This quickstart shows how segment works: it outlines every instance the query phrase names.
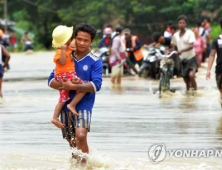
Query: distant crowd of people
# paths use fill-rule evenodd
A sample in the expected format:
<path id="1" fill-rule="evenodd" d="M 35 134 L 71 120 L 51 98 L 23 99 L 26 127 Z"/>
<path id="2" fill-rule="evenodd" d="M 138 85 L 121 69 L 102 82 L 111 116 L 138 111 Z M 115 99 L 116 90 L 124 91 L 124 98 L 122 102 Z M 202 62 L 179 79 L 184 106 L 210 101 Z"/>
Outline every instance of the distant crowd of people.
<path id="1" fill-rule="evenodd" d="M 30 43 L 33 49 L 33 44 L 34 40 L 31 37 L 28 32 L 25 32 L 21 39 L 20 40 L 20 41 L 18 41 L 18 39 L 15 32 L 13 31 L 12 30 L 9 34 L 8 31 L 3 31 L 1 28 L 0 31 L 0 43 L 3 45 L 8 49 L 13 52 L 17 52 L 18 50 L 18 42 L 19 42 L 23 45 L 23 51 L 26 51 L 27 45 L 27 43 L 30 47 Z"/>
<path id="2" fill-rule="evenodd" d="M 200 67 L 202 62 L 205 62 L 209 55 L 210 51 L 210 47 L 211 35 L 210 37 L 211 31 L 211 27 L 209 22 L 207 19 L 201 20 L 202 19 L 198 20 L 196 26 L 195 26 L 192 28 L 191 29 L 195 35 L 194 48 L 197 59 L 198 65 L 198 67 Z M 157 32 L 153 33 L 153 41 L 155 41 L 151 44 L 150 45 L 157 47 L 161 45 L 163 45 L 170 48 L 171 46 L 171 40 L 173 36 L 178 30 L 177 26 L 175 25 L 170 21 L 167 24 L 166 29 L 165 29 L 163 34 L 162 34 L 159 32 Z"/>
<path id="3" fill-rule="evenodd" d="M 10 56 L 9 52 L 10 46 L 13 52 L 17 52 L 18 45 L 17 44 L 18 42 L 17 37 L 14 31 L 13 30 L 10 34 L 6 31 L 2 31 L 4 30 L 0 29 L 0 98 L 4 97 L 3 96 L 2 91 L 2 87 L 4 72 L 10 69 L 9 63 L 10 57 Z M 23 45 L 23 50 L 25 51 L 27 48 L 32 49 L 33 49 L 32 43 L 34 42 L 32 38 L 28 35 L 28 32 L 25 32 L 25 33 L 21 39 L 20 41 Z"/>
<path id="4" fill-rule="evenodd" d="M 5 46 L 7 48 L 11 46 L 13 50 L 13 51 L 17 51 L 17 38 L 15 32 L 11 32 L 10 34 L 6 31 L 4 31 L 0 29 L 0 36 L 1 44 Z"/>
<path id="5" fill-rule="evenodd" d="M 211 69 L 215 59 L 216 61 L 215 73 L 216 75 L 216 83 L 219 91 L 221 95 L 221 107 L 222 105 L 222 34 L 218 35 L 211 43 L 211 27 L 210 22 L 206 19 L 202 20 L 198 20 L 195 26 L 190 29 L 187 27 L 188 19 L 185 15 L 180 15 L 177 20 L 177 25 L 173 25 L 172 22 L 168 22 L 166 27 L 163 33 L 159 32 L 154 32 L 152 36 L 154 41 L 148 45 L 144 45 L 145 47 L 148 46 L 158 47 L 163 46 L 167 47 L 168 51 L 177 50 L 177 57 L 180 63 L 180 76 L 183 77 L 186 87 L 187 92 L 191 89 L 195 91 L 197 90 L 196 76 L 195 75 L 198 69 L 202 63 L 208 61 L 206 77 L 208 80 L 211 76 Z M 113 32 L 112 27 L 108 26 L 104 30 L 104 35 L 102 39 L 99 44 L 99 48 L 103 46 L 110 48 L 110 64 L 112 68 L 111 81 L 113 85 L 121 85 L 122 68 L 119 66 L 122 60 L 126 60 L 126 62 L 131 69 L 137 74 L 138 72 L 135 68 L 136 63 L 140 65 L 142 59 L 137 53 L 142 47 L 138 37 L 132 34 L 129 28 L 124 29 L 119 26 Z M 219 21 L 219 24 L 222 30 L 222 17 Z"/>
<path id="6" fill-rule="evenodd" d="M 152 33 L 153 42 L 148 45 L 143 45 L 143 47 L 150 46 L 157 47 L 164 46 L 168 49 L 172 50 L 175 45 L 177 51 L 186 47 L 189 49 L 181 52 L 180 50 L 180 64 L 184 62 L 182 62 L 182 58 L 191 58 L 195 57 L 192 61 L 197 63 L 197 68 L 194 69 L 193 74 L 186 73 L 189 78 L 189 74 L 193 83 L 193 87 L 195 90 L 197 89 L 194 77 L 198 67 L 201 67 L 201 63 L 205 62 L 209 56 L 211 48 L 210 39 L 211 41 L 211 25 L 207 19 L 199 20 L 197 21 L 196 26 L 190 29 L 187 26 L 187 22 L 188 20 L 186 16 L 183 16 L 182 19 L 185 23 L 180 24 L 179 20 L 177 20 L 177 25 L 174 25 L 170 20 L 167 24 L 165 30 L 161 33 L 160 31 Z M 124 28 L 118 25 L 114 31 L 112 27 L 113 26 L 109 25 L 104 28 L 103 33 L 103 37 L 99 43 L 98 48 L 106 47 L 110 49 L 110 53 L 109 62 L 112 69 L 111 74 L 111 84 L 119 86 L 121 83 L 121 77 L 123 72 L 122 67 L 119 67 L 120 63 L 124 60 L 126 61 L 126 65 L 136 74 L 138 74 L 138 70 L 135 68 L 135 64 L 141 66 L 143 59 L 141 52 L 142 45 L 140 41 L 138 36 L 132 34 L 129 28 L 122 29 Z M 185 78 L 186 85 L 188 90 L 191 85 L 189 79 Z M 192 56 L 184 56 L 186 55 L 194 55 Z M 192 47 L 190 50 L 190 45 Z M 184 69 L 189 69 L 188 67 Z M 179 36 L 179 38 L 176 37 Z"/>

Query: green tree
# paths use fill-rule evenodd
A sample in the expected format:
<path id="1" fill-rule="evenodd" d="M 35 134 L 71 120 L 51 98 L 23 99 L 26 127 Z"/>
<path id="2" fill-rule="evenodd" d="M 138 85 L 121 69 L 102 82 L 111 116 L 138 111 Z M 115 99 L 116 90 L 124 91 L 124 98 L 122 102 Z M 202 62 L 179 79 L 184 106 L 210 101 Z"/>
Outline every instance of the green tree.
<path id="1" fill-rule="evenodd" d="M 133 32 L 141 36 L 142 38 L 151 35 L 153 31 L 163 31 L 164 28 L 167 21 L 170 20 L 175 23 L 178 16 L 182 14 L 188 15 L 189 23 L 193 25 L 196 23 L 197 19 L 206 16 L 212 21 L 216 21 L 221 14 L 222 0 L 164 0 L 166 1 L 158 0 L 91 0 L 49 0 L 8 0 L 8 18 L 16 22 L 16 26 L 26 31 L 32 32 L 35 36 L 35 43 L 41 45 L 46 48 L 50 48 L 52 39 L 51 36 L 52 31 L 57 25 L 61 24 L 70 26 L 82 22 L 88 22 L 94 25 L 98 29 L 103 29 L 106 25 L 110 24 L 114 27 L 119 24 L 131 28 Z M 0 11 L 3 15 L 3 10 L 1 7 Z"/>

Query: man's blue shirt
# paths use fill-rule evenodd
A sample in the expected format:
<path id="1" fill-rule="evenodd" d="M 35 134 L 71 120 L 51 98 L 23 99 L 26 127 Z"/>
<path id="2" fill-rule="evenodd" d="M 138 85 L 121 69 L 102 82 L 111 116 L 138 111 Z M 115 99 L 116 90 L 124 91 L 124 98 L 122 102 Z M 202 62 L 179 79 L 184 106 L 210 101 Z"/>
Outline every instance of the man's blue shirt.
<path id="1" fill-rule="evenodd" d="M 77 112 L 80 110 L 86 110 L 92 112 L 93 104 L 94 106 L 95 97 L 95 93 L 100 90 L 102 83 L 102 63 L 101 59 L 92 53 L 91 52 L 86 55 L 86 56 L 79 60 L 78 61 L 74 58 L 75 65 L 75 69 L 78 77 L 82 79 L 85 82 L 91 82 L 95 90 L 95 92 L 89 92 L 85 94 L 81 101 L 77 104 L 76 108 Z M 76 93 L 76 91 L 70 91 L 70 100 L 66 102 L 69 103 L 71 99 L 72 100 Z M 54 77 L 54 72 L 52 72 L 49 77 L 48 80 L 48 85 Z M 68 110 L 66 106 L 66 104 L 63 109 L 64 110 Z"/>

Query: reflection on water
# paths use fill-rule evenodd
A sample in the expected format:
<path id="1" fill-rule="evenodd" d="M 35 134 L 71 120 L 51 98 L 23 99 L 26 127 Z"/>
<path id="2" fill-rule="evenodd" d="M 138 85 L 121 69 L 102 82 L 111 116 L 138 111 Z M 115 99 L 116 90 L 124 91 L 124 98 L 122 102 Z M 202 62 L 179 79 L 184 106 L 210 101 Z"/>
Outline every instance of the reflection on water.
<path id="1" fill-rule="evenodd" d="M 158 98 L 158 93 L 154 94 L 156 83 L 149 83 L 145 80 L 137 80 L 137 84 L 132 84 L 132 77 L 123 81 L 122 88 L 109 86 L 108 80 L 104 79 L 104 85 L 101 91 L 97 95 L 96 103 L 93 112 L 91 130 L 88 136 L 89 138 L 90 152 L 88 165 L 79 167 L 70 157 L 70 152 L 66 141 L 62 139 L 60 130 L 56 129 L 50 122 L 53 110 L 58 98 L 58 93 L 48 88 L 45 81 L 5 82 L 4 87 L 5 100 L 0 103 L 0 169 L 48 169 L 52 170 L 57 169 L 97 169 L 124 170 L 122 169 L 137 170 L 188 169 L 222 169 L 221 164 L 219 159 L 191 159 L 183 158 L 179 159 L 169 158 L 160 163 L 155 165 L 151 163 L 148 158 L 148 148 L 155 143 L 164 143 L 168 149 L 202 149 L 221 148 L 222 140 L 222 124 L 221 109 L 218 100 L 218 91 L 214 88 L 201 90 L 194 96 L 186 95 L 184 91 L 178 90 L 174 93 L 165 93 L 161 99 Z"/>

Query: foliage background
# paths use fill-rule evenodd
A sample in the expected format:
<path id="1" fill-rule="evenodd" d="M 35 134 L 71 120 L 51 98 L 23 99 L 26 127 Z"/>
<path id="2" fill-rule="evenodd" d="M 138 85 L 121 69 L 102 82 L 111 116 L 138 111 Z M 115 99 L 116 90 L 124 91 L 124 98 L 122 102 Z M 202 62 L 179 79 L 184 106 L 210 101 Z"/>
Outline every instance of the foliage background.
<path id="1" fill-rule="evenodd" d="M 207 17 L 210 20 L 212 28 L 212 39 L 219 34 L 221 30 L 217 23 L 218 20 L 222 13 L 222 0 L 152 0 L 8 0 L 8 19 L 16 22 L 14 29 L 16 32 L 19 39 L 24 31 L 29 31 L 34 35 L 35 45 L 36 49 L 51 49 L 51 34 L 54 27 L 60 24 L 71 26 L 81 22 L 88 22 L 94 25 L 98 30 L 97 42 L 103 36 L 101 31 L 106 25 L 111 24 L 114 28 L 120 24 L 131 29 L 133 33 L 138 35 L 143 43 L 149 43 L 151 40 L 151 36 L 154 31 L 159 31 L 163 32 L 167 22 L 169 20 L 176 24 L 176 20 L 179 15 L 184 14 L 188 16 L 189 22 L 189 27 L 194 26 L 199 18 Z M 2 14 L 2 19 L 4 14 L 3 4 L 4 0 L 1 0 L 0 14 Z"/>

